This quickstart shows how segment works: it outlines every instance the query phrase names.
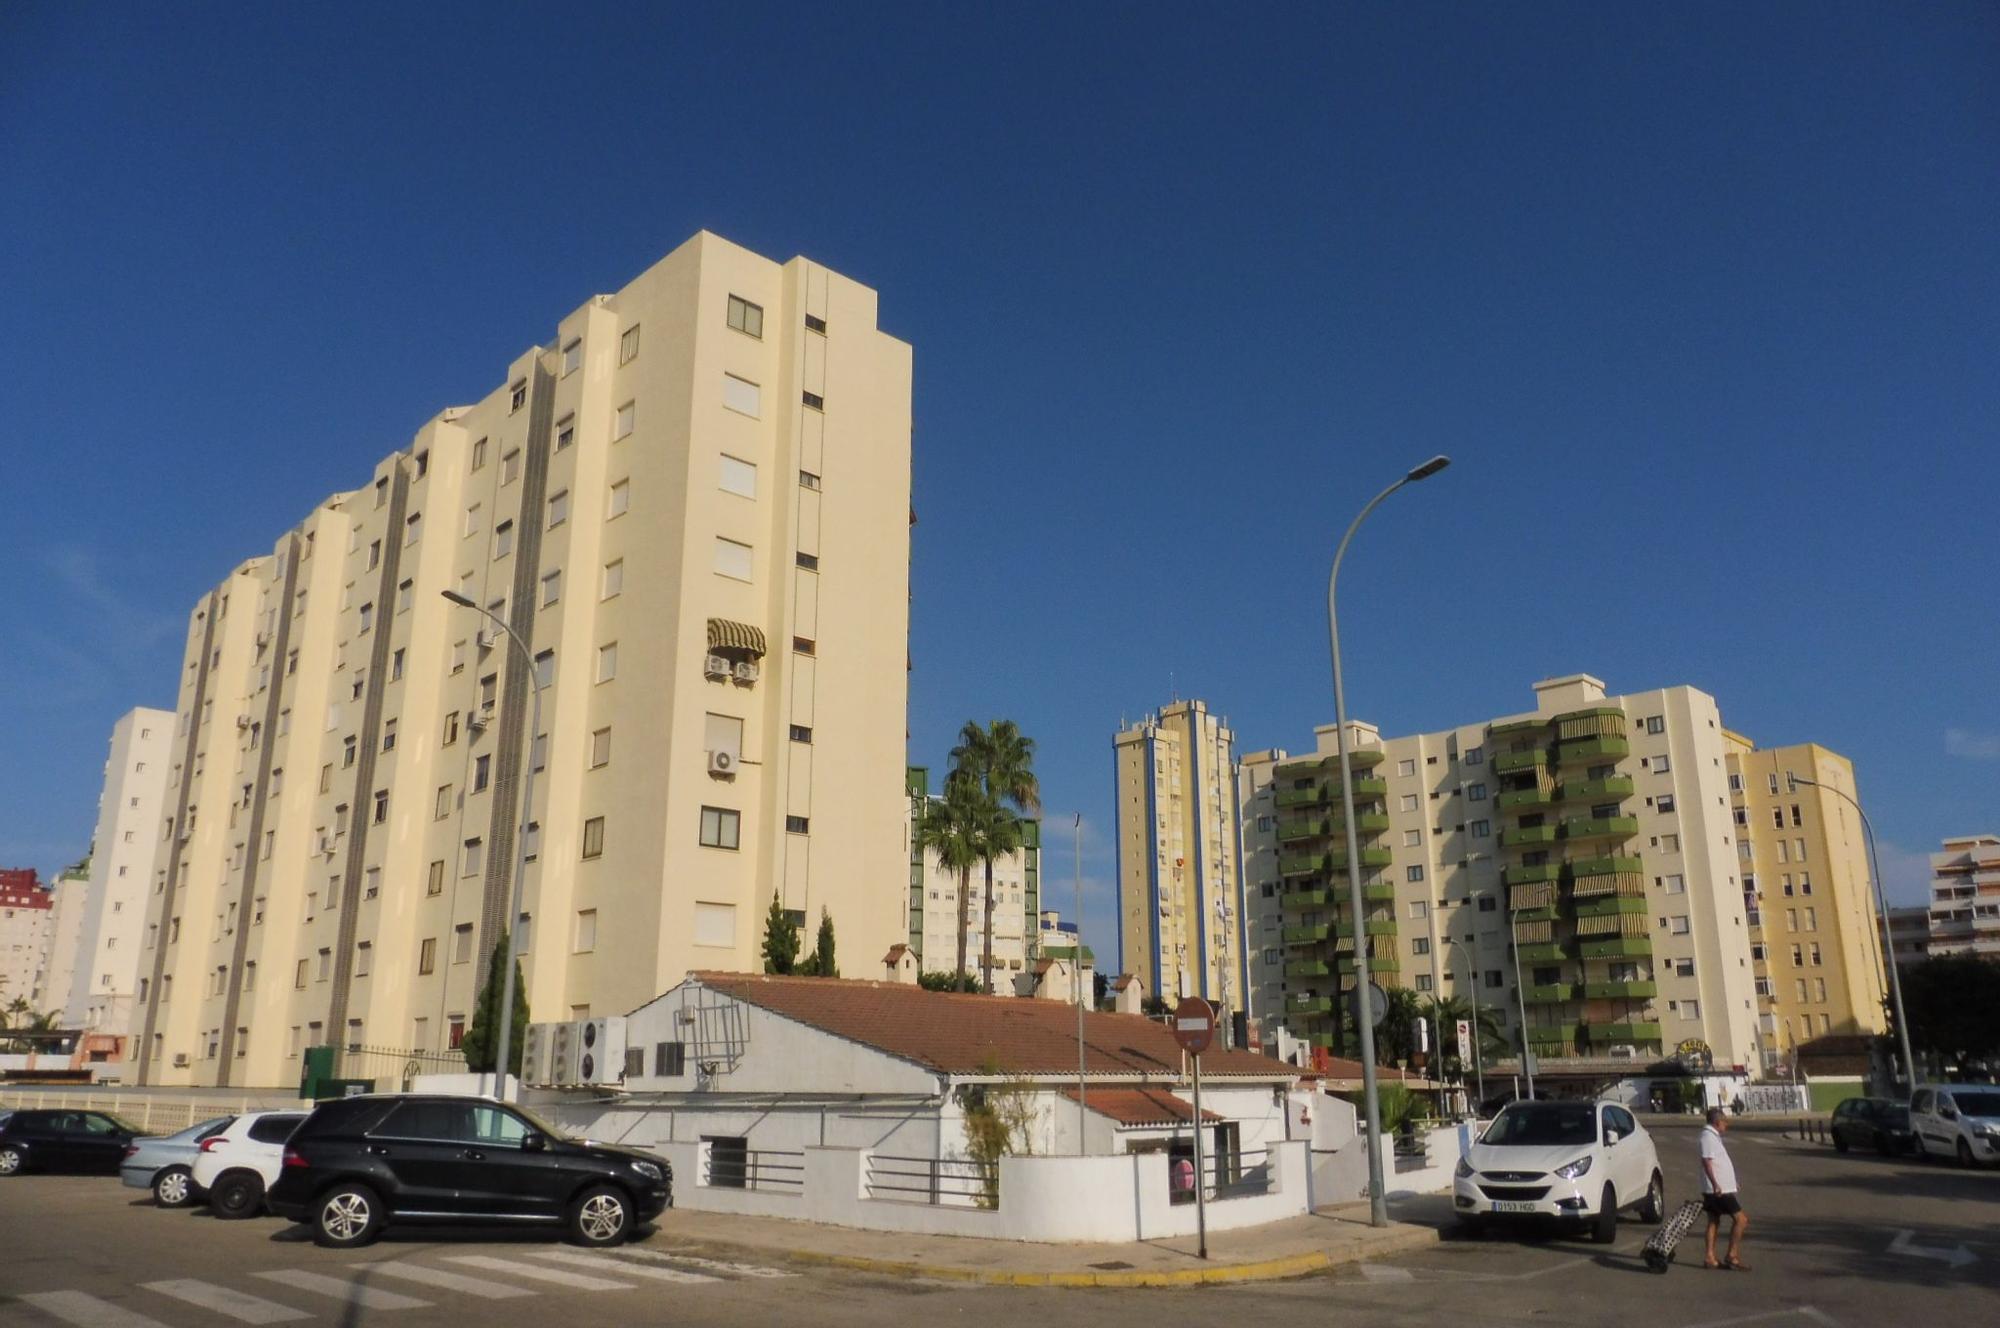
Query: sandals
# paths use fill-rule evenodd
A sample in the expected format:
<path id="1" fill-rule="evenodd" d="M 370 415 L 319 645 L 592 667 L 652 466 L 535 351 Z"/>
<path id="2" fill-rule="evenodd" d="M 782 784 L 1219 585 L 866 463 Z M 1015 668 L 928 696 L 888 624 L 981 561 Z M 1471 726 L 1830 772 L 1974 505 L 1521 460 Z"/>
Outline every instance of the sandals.
<path id="1" fill-rule="evenodd" d="M 1748 1272 L 1752 1271 L 1751 1266 L 1736 1259 L 1730 1259 L 1725 1266 L 1730 1270 L 1741 1272 Z"/>

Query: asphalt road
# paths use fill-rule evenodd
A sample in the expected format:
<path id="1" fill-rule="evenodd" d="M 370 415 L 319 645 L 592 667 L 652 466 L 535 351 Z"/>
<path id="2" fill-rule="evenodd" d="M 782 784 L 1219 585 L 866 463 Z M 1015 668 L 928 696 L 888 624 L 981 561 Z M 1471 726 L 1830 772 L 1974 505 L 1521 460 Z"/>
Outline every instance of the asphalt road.
<path id="1" fill-rule="evenodd" d="M 480 1328 L 546 1328 L 551 1315 L 607 1323 L 868 1325 L 977 1316 L 1057 1314 L 1101 1328 L 1148 1328 L 1220 1313 L 1269 1325 L 1379 1324 L 1500 1323 L 1631 1325 L 1635 1328 L 1716 1328 L 1736 1324 L 1986 1323 L 2000 1319 L 2000 1174 L 1833 1151 L 1741 1130 L 1730 1138 L 1754 1227 L 1744 1254 L 1754 1271 L 1724 1274 L 1700 1269 L 1699 1229 L 1682 1245 L 1680 1263 L 1664 1277 L 1646 1272 L 1638 1253 L 1648 1228 L 1629 1222 L 1609 1249 L 1576 1240 L 1452 1239 L 1420 1254 L 1287 1283 L 1172 1291 L 1083 1291 L 975 1287 L 836 1272 L 705 1245 L 698 1213 L 673 1212 L 641 1242 L 607 1254 L 585 1252 L 541 1238 L 497 1239 L 489 1233 L 394 1233 L 364 1251 L 322 1251 L 276 1220 L 223 1223 L 200 1211 L 158 1212 L 144 1195 L 107 1179 L 29 1176 L 0 1182 L 0 1324 L 25 1328 L 233 1328 L 244 1323 L 434 1328 L 477 1314 Z M 1694 1128 L 1673 1123 L 1654 1128 L 1673 1201 L 1694 1189 Z M 1395 1205 L 1404 1220 L 1449 1222 L 1449 1202 L 1430 1197 Z"/>

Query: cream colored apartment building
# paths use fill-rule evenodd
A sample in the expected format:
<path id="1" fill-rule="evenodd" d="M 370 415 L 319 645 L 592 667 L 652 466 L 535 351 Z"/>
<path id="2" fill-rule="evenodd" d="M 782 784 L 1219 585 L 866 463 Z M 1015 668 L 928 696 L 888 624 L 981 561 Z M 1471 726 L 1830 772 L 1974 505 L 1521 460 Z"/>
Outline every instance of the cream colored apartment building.
<path id="1" fill-rule="evenodd" d="M 8 1004 L 17 999 L 26 999 L 32 1004 L 42 1004 L 45 968 L 49 946 L 49 934 L 54 920 L 53 893 L 42 885 L 34 868 L 0 870 L 0 1004 Z"/>
<path id="2" fill-rule="evenodd" d="M 1118 949 L 1122 971 L 1142 976 L 1148 993 L 1171 1001 L 1184 996 L 1201 996 L 1234 1011 L 1245 1009 L 1245 961 L 1241 915 L 1240 844 L 1232 732 L 1201 700 L 1176 701 L 1117 734 L 1114 741 L 1117 809 Z"/>
<path id="3" fill-rule="evenodd" d="M 1930 859 L 1933 873 L 1928 952 L 1934 955 L 1969 954 L 2000 958 L 2000 836 L 1985 834 L 1948 838 Z"/>
<path id="4" fill-rule="evenodd" d="M 47 984 L 51 1006 L 61 1010 L 64 1027 L 122 1036 L 131 1034 L 148 899 L 165 841 L 163 812 L 172 757 L 175 716 L 171 711 L 138 707 L 116 720 L 110 738 L 91 857 L 75 878 L 59 880 L 56 890 L 56 920 L 48 964 Z"/>
<path id="5" fill-rule="evenodd" d="M 996 858 L 993 864 L 994 992 L 1001 995 L 1017 994 L 1017 984 L 1024 974 L 1032 975 L 1033 964 L 1040 954 L 1040 820 L 1024 817 L 1022 848 Z M 907 941 L 923 972 L 952 973 L 957 967 L 959 874 L 943 867 L 936 852 L 916 849 L 914 828 L 926 805 L 938 795 L 930 793 L 928 768 L 911 766 L 906 774 L 909 794 L 910 924 Z M 986 900 L 985 863 L 974 864 L 967 886 L 967 975 L 977 977 L 982 973 Z"/>
<path id="6" fill-rule="evenodd" d="M 1852 763 L 1821 745 L 1811 743 L 1761 750 L 1742 736 L 1728 732 L 1726 756 L 1740 877 L 1750 929 L 1751 957 L 1758 997 L 1764 1071 L 1776 1072 L 1799 1044 L 1824 1034 L 1885 1033 L 1886 980 L 1872 878 L 1860 821 L 1852 807 L 1832 790 L 1859 799 Z M 1817 781 L 1814 785 L 1792 784 L 1791 774 Z"/>
<path id="7" fill-rule="evenodd" d="M 1546 1064 L 1584 1066 L 1650 1061 L 1701 1045 L 1719 1066 L 1759 1064 L 1758 1014 L 1726 765 L 1730 747 L 1714 698 L 1687 686 L 1610 697 L 1599 679 L 1579 674 L 1536 683 L 1534 711 L 1414 736 L 1384 739 L 1370 724 L 1350 724 L 1364 903 L 1358 930 L 1349 904 L 1346 832 L 1335 729 L 1320 728 L 1315 752 L 1301 760 L 1273 750 L 1245 756 L 1240 777 L 1253 1012 L 1271 1041 L 1280 1025 L 1322 1050 L 1345 1050 L 1338 1011 L 1355 978 L 1357 929 L 1363 962 L 1376 983 L 1457 997 L 1496 1009 L 1511 1037 L 1525 1008 L 1528 1044 Z"/>
<path id="8" fill-rule="evenodd" d="M 178 701 L 166 854 L 153 884 L 144 943 L 142 1077 L 149 1083 L 292 1083 L 309 1044 L 435 1052 L 456 1047 L 507 915 L 517 853 L 528 858 L 519 939 L 533 1019 L 627 1012 L 697 969 L 754 970 L 771 897 L 809 919 L 829 910 L 847 946 L 885 949 L 906 933 L 901 876 L 910 496 L 911 348 L 877 329 L 875 292 L 802 257 L 776 264 L 704 231 L 618 291 L 579 306 L 474 404 L 443 410 L 354 490 L 333 495 L 205 596 L 191 613 Z M 527 642 L 531 661 L 481 615 L 442 599 L 447 590 L 488 608 Z M 533 768 L 533 804 L 520 835 L 522 783 Z M 540 729 L 529 735 L 531 690 L 540 693 Z"/>

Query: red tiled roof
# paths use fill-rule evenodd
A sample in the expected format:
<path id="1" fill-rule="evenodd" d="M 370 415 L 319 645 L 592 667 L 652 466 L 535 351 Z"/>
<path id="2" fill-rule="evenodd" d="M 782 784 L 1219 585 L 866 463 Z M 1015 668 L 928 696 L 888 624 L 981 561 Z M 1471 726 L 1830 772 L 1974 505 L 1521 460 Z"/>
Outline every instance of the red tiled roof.
<path id="1" fill-rule="evenodd" d="M 1140 1088 L 1090 1088 L 1083 1096 L 1086 1109 L 1128 1126 L 1184 1124 L 1194 1119 L 1192 1106 L 1164 1089 L 1144 1087 Z M 1221 1122 L 1227 1119 L 1205 1108 L 1202 1113 L 1203 1122 Z M 1079 1094 L 1075 1088 L 1065 1088 L 1062 1094 L 1074 1102 Z"/>
<path id="2" fill-rule="evenodd" d="M 711 989 L 821 1030 L 945 1074 L 1077 1074 L 1077 1007 L 1067 1002 L 932 991 L 901 983 L 697 971 L 689 977 Z M 1086 1012 L 1084 1037 L 1087 1074 L 1119 1076 L 1180 1076 L 1184 1064 L 1180 1048 L 1165 1025 L 1142 1016 Z M 1297 1078 L 1297 1068 L 1252 1052 L 1211 1050 L 1201 1057 L 1204 1077 L 1257 1077 L 1277 1081 Z"/>

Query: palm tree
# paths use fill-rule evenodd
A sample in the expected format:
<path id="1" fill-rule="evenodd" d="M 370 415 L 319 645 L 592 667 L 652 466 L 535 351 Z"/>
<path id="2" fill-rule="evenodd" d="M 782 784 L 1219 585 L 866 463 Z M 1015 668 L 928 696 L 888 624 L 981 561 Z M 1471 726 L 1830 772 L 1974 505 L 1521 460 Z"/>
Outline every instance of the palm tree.
<path id="1" fill-rule="evenodd" d="M 1448 1071 L 1455 1069 L 1460 1078 L 1469 1078 L 1472 1066 L 1458 1064 L 1455 1029 L 1458 1020 L 1471 1018 L 1469 1003 L 1464 998 L 1454 995 L 1427 999 L 1423 1013 L 1431 1020 L 1437 1048 L 1436 1061 L 1441 1069 Z M 1478 1007 L 1477 1025 L 1474 1031 L 1479 1058 L 1485 1062 L 1492 1062 L 1512 1054 L 1512 1048 L 1502 1032 L 1498 1010 L 1489 1003 Z"/>
<path id="2" fill-rule="evenodd" d="M 959 874 L 956 976 L 967 972 L 967 931 L 969 907 L 969 880 L 972 866 L 979 860 L 983 838 L 984 808 L 975 788 L 966 782 L 947 780 L 943 795 L 928 802 L 915 830 L 918 850 L 936 852 L 941 868 Z"/>
<path id="3" fill-rule="evenodd" d="M 958 781 L 972 783 L 996 814 L 989 820 L 989 833 L 982 848 L 985 888 L 982 968 L 985 989 L 992 992 L 992 868 L 994 858 L 1018 848 L 1018 825 L 1012 826 L 1012 837 L 1000 825 L 1040 811 L 1039 786 L 1032 769 L 1035 744 L 1010 720 L 996 720 L 984 727 L 970 720 L 961 729 L 959 745 L 949 754 L 952 767 L 947 783 Z"/>

